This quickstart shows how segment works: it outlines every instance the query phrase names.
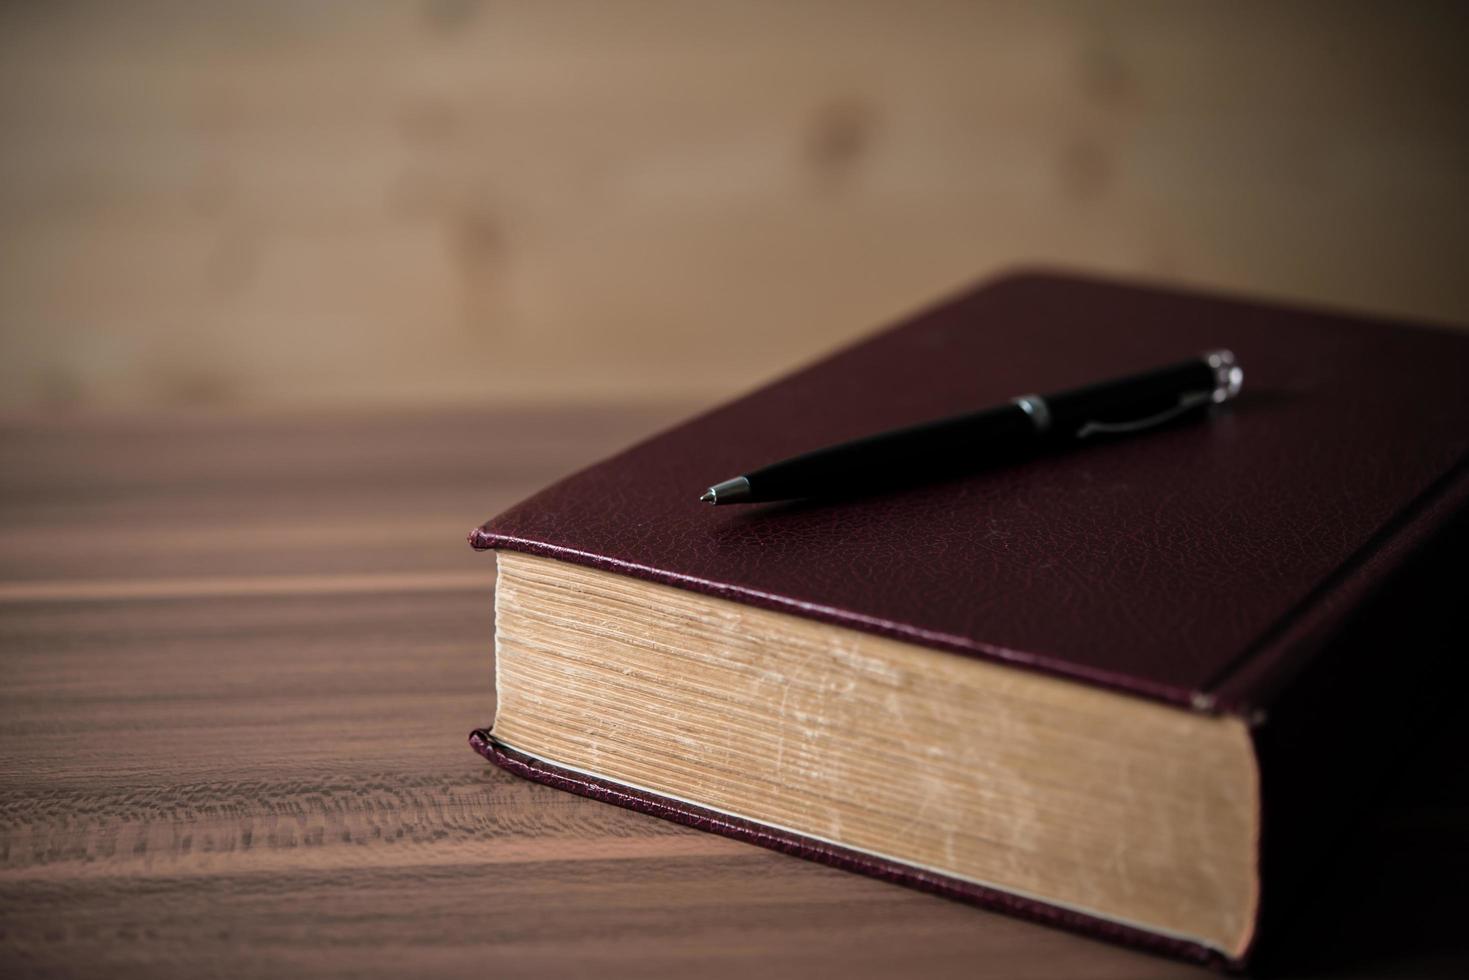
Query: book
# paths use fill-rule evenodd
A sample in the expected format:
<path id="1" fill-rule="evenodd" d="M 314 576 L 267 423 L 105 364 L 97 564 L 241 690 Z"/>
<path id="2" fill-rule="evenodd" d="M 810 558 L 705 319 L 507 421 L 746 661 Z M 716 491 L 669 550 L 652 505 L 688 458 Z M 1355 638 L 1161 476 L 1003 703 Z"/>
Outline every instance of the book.
<path id="1" fill-rule="evenodd" d="M 527 778 L 739 839 L 1193 961 L 1242 965 L 1370 793 L 1442 651 L 1454 647 L 1452 573 L 1469 507 L 1469 336 L 1434 328 L 1057 273 L 1026 272 L 987 283 L 558 482 L 471 532 L 472 546 L 496 551 L 496 717 L 470 741 L 489 760 Z M 1246 374 L 1243 394 L 1209 418 L 1057 453 L 998 463 L 952 479 L 845 500 L 711 508 L 697 498 L 713 479 L 872 432 L 1147 369 L 1218 347 L 1234 351 Z"/>

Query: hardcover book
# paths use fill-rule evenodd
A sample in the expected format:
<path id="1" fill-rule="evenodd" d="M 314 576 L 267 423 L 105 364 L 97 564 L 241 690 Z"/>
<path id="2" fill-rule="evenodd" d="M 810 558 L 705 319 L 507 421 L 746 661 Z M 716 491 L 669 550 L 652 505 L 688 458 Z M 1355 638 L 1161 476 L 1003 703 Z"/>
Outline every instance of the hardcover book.
<path id="1" fill-rule="evenodd" d="M 491 761 L 530 779 L 797 855 L 1154 950 L 1203 961 L 1242 964 L 1373 788 L 1437 654 L 1452 642 L 1453 578 L 1440 572 L 1462 538 L 1469 487 L 1469 338 L 1450 331 L 1072 276 L 1032 273 L 990 282 L 553 485 L 473 531 L 472 546 L 496 551 L 496 718 L 470 742 Z M 1243 393 L 1208 417 L 1059 452 L 991 462 L 948 480 L 838 500 L 714 508 L 698 501 L 704 486 L 737 472 L 865 434 L 1149 369 L 1219 347 L 1233 350 L 1246 375 Z"/>

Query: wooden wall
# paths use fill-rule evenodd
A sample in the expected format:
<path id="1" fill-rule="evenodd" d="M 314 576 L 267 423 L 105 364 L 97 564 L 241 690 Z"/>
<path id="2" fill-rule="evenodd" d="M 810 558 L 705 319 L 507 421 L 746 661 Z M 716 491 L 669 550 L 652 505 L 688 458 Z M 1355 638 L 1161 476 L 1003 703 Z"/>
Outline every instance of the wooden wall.
<path id="1" fill-rule="evenodd" d="M 1469 321 L 1469 18 L 1458 4 L 948 3 L 488 3 L 430 0 L 413 3 L 27 3 L 0 7 L 0 408 L 710 398 L 747 386 L 978 276 L 1021 263 L 1057 263 L 1436 319 Z"/>

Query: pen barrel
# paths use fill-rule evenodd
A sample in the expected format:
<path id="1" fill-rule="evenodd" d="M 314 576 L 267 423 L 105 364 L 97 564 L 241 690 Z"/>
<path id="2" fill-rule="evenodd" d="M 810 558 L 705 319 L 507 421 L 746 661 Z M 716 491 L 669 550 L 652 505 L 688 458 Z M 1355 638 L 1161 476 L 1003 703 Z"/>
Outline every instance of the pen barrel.
<path id="1" fill-rule="evenodd" d="M 1219 351 L 1163 368 L 1045 396 L 1024 395 L 1003 406 L 872 435 L 775 463 L 743 475 L 749 490 L 738 497 L 741 502 L 754 502 L 817 496 L 843 496 L 956 475 L 1001 460 L 1099 435 L 1132 433 L 1163 424 L 1203 406 L 1233 396 L 1242 378 L 1231 354 Z"/>
<path id="2" fill-rule="evenodd" d="M 853 494 L 923 479 L 934 479 L 971 470 L 996 454 L 1010 454 L 1037 443 L 1035 428 L 1028 414 L 1016 405 L 1010 404 L 982 411 L 869 436 L 788 459 L 746 474 L 754 501 L 785 499 L 816 494 Z"/>

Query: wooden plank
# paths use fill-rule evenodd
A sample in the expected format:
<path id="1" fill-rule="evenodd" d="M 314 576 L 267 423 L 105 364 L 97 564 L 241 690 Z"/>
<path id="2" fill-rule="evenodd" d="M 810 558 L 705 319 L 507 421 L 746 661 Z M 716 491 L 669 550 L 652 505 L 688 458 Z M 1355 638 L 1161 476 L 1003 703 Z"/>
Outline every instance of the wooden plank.
<path id="1" fill-rule="evenodd" d="M 609 450 L 665 416 L 658 410 L 293 420 L 241 418 L 36 422 L 4 431 L 1 528 L 67 552 L 38 563 L 55 592 L 25 593 L 41 581 L 10 565 L 0 616 L 0 966 L 4 975 L 95 973 L 125 976 L 495 974 L 579 975 L 840 976 L 1185 977 L 1206 972 L 819 866 L 517 780 L 481 761 L 463 739 L 493 715 L 490 572 L 462 545 L 460 532 L 510 489 Z M 1301 946 L 1305 974 L 1397 968 L 1415 975 L 1462 973 L 1466 809 L 1460 741 L 1442 741 L 1414 767 L 1433 790 L 1376 821 L 1340 893 L 1357 897 L 1345 916 L 1324 914 Z M 383 521 L 402 520 L 402 541 L 342 565 L 343 541 L 309 534 L 312 521 L 345 511 L 369 533 Z M 105 553 L 112 521 L 138 525 L 124 551 L 158 535 L 135 570 Z M 535 463 L 503 477 L 464 446 L 524 450 Z M 222 522 L 235 544 L 202 564 L 195 537 Z M 1402 892 L 1418 894 L 1411 912 L 1393 911 Z M 446 544 L 435 537 L 439 520 L 455 528 Z M 403 566 L 370 566 L 395 555 Z"/>
<path id="2" fill-rule="evenodd" d="M 0 582 L 278 574 L 470 572 L 486 567 L 464 544 L 469 528 L 556 478 L 679 419 L 691 406 L 664 404 L 595 411 L 524 407 L 493 412 L 341 413 L 310 416 L 248 415 L 143 416 L 77 421 L 31 417 L 0 423 Z"/>

